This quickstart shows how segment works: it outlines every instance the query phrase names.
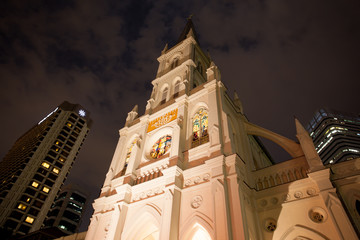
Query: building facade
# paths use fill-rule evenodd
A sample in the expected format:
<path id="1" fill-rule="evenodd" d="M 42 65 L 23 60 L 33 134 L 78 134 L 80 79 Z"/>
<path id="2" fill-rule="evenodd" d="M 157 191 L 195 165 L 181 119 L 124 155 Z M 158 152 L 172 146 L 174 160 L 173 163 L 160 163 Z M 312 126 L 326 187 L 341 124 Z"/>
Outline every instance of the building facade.
<path id="1" fill-rule="evenodd" d="M 48 214 L 47 218 L 45 222 L 45 227 L 58 227 L 60 230 L 69 235 L 77 232 L 80 226 L 83 214 L 86 209 L 88 194 L 84 193 L 82 189 L 78 186 L 70 184 L 63 187 L 58 195 L 55 200 Z"/>
<path id="2" fill-rule="evenodd" d="M 358 158 L 360 157 L 360 115 L 344 113 L 337 111 L 325 109 L 320 109 L 314 116 L 308 125 L 307 129 L 312 137 L 315 147 L 324 164 L 332 164 Z"/>
<path id="3" fill-rule="evenodd" d="M 56 196 L 67 176 L 90 129 L 92 120 L 88 117 L 90 113 L 81 106 L 77 104 L 72 104 L 65 101 L 43 119 L 17 140 L 11 149 L 0 163 L 0 176 L 1 180 L 0 193 L 0 226 L 11 231 L 17 235 L 23 235 L 38 230 L 42 226 L 48 212 Z"/>
<path id="4" fill-rule="evenodd" d="M 144 115 L 138 116 L 137 106 L 128 114 L 125 126 L 119 131 L 120 137 L 100 195 L 93 204 L 94 210 L 86 237 L 87 240 L 108 239 L 185 239 L 281 239 L 357 239 L 355 231 L 331 182 L 329 169 L 324 167 L 315 149 L 311 138 L 299 121 L 295 120 L 297 133 L 298 143 L 249 122 L 243 112 L 242 105 L 237 95 L 232 98 L 228 95 L 218 68 L 200 48 L 192 22 L 188 20 L 177 44 L 168 50 L 167 44 L 159 57 L 159 66 L 156 77 L 152 82 L 153 90 L 147 103 Z M 282 163 L 274 165 L 257 136 L 268 138 L 278 144 L 288 152 L 292 159 Z"/>

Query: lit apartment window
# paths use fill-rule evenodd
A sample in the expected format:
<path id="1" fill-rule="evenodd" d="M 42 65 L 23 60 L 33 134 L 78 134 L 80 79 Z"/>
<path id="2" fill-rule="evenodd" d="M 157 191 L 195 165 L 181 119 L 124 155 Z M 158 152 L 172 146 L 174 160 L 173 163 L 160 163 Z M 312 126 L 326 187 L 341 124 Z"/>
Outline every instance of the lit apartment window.
<path id="1" fill-rule="evenodd" d="M 60 156 L 58 160 L 61 162 L 65 162 L 65 158 L 61 157 Z"/>
<path id="2" fill-rule="evenodd" d="M 30 217 L 31 216 L 27 216 L 25 220 L 25 222 L 32 224 L 34 222 L 34 218 Z"/>
<path id="3" fill-rule="evenodd" d="M 72 124 L 68 122 L 66 125 L 69 127 L 73 126 L 72 125 Z"/>
<path id="4" fill-rule="evenodd" d="M 20 203 L 17 208 L 23 211 L 26 210 L 27 206 L 21 203 Z"/>
<path id="5" fill-rule="evenodd" d="M 33 181 L 31 185 L 32 186 L 36 188 L 38 188 L 39 184 L 38 182 L 34 181 Z"/>
<path id="6" fill-rule="evenodd" d="M 51 190 L 49 188 L 44 186 L 42 190 L 43 192 L 47 193 Z"/>
<path id="7" fill-rule="evenodd" d="M 54 167 L 52 171 L 57 174 L 59 174 L 60 169 L 59 171 L 59 169 Z"/>
<path id="8" fill-rule="evenodd" d="M 43 167 L 47 168 L 51 167 L 49 166 L 51 165 L 46 162 L 43 162 L 42 165 Z"/>
<path id="9" fill-rule="evenodd" d="M 30 197 L 26 195 L 22 195 L 20 199 L 22 201 L 28 203 L 32 200 L 31 199 Z"/>

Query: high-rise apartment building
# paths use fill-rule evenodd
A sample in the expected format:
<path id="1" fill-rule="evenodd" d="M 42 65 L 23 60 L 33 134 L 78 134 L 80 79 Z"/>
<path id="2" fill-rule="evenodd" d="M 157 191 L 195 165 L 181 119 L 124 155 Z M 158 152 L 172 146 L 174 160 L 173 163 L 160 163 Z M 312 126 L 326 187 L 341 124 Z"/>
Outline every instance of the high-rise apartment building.
<path id="1" fill-rule="evenodd" d="M 79 186 L 71 184 L 63 187 L 54 202 L 48 214 L 47 220 L 45 222 L 45 227 L 58 227 L 62 231 L 67 234 L 71 234 L 77 232 L 80 225 L 82 217 L 86 208 L 87 198 L 88 198 L 87 194 L 83 192 Z"/>
<path id="2" fill-rule="evenodd" d="M 308 125 L 307 129 L 313 140 L 316 150 L 318 153 L 324 164 L 332 164 L 360 157 L 360 115 L 344 113 L 337 111 L 325 109 L 321 109 L 316 112 L 313 118 Z"/>
<path id="3" fill-rule="evenodd" d="M 27 132 L 18 139 L 0 163 L 0 226 L 11 231 L 17 235 L 23 235 L 40 229 L 47 214 L 56 196 L 67 176 L 89 131 L 92 121 L 89 116 L 89 112 L 79 105 L 70 103 L 65 101 Z"/>

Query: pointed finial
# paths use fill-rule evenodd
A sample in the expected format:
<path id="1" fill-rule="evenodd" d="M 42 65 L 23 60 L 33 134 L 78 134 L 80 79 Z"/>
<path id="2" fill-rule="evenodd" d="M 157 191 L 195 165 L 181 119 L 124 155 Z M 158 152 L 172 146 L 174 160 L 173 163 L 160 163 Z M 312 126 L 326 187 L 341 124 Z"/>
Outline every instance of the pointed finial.
<path id="1" fill-rule="evenodd" d="M 193 16 L 193 14 L 190 14 L 188 18 L 187 19 L 187 20 L 191 20 Z"/>
<path id="2" fill-rule="evenodd" d="M 167 42 L 164 48 L 161 52 L 161 54 L 164 54 L 168 49 L 168 44 Z"/>
<path id="3" fill-rule="evenodd" d="M 234 104 L 237 106 L 241 113 L 243 113 L 243 107 L 241 102 L 236 91 L 234 89 Z"/>
<path id="4" fill-rule="evenodd" d="M 195 35 L 192 28 L 191 28 L 188 33 L 186 37 L 193 36 L 191 37 L 195 38 Z"/>
<path id="5" fill-rule="evenodd" d="M 238 100 L 239 98 L 237 93 L 234 89 L 234 100 Z"/>
<path id="6" fill-rule="evenodd" d="M 135 105 L 132 111 L 128 113 L 128 117 L 127 115 L 125 126 L 130 126 L 132 121 L 138 116 L 138 105 Z"/>
<path id="7" fill-rule="evenodd" d="M 138 110 L 138 105 L 135 105 L 132 111 L 132 112 L 136 112 L 137 114 Z"/>

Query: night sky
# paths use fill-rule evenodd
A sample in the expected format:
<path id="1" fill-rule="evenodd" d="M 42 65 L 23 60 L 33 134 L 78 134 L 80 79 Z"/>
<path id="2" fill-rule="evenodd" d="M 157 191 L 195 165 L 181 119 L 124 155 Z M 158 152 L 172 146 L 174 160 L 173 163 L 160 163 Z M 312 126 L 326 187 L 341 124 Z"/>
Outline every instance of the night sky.
<path id="1" fill-rule="evenodd" d="M 294 115 L 306 126 L 316 109 L 326 107 L 349 112 L 360 113 L 359 97 L 360 81 L 360 4 L 359 0 L 331 1 L 326 0 L 310 1 L 242 1 L 154 1 L 132 0 L 80 1 L 25 1 L 1 0 L 0 7 L 0 104 L 1 115 L 0 160 L 5 155 L 17 138 L 34 125 L 65 100 L 80 104 L 91 113 L 94 124 L 67 181 L 79 184 L 91 192 L 92 197 L 97 196 L 102 185 L 118 140 L 118 130 L 123 127 L 128 112 L 138 103 L 141 116 L 151 92 L 158 65 L 157 60 L 166 43 L 173 46 L 184 27 L 188 16 L 194 14 L 192 19 L 202 48 L 209 51 L 212 59 L 219 68 L 230 96 L 236 91 L 243 104 L 245 113 L 251 122 L 295 140 Z M 275 148 L 275 162 L 288 159 Z"/>

